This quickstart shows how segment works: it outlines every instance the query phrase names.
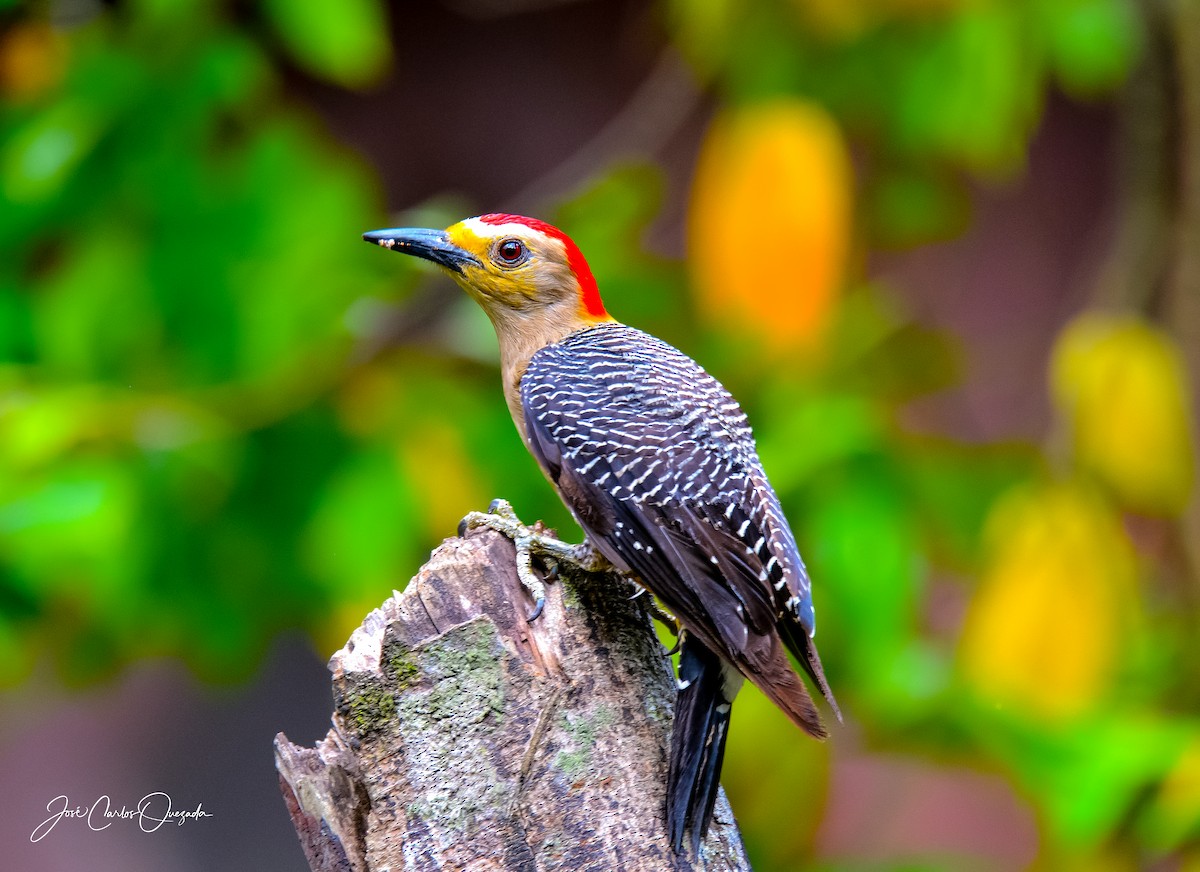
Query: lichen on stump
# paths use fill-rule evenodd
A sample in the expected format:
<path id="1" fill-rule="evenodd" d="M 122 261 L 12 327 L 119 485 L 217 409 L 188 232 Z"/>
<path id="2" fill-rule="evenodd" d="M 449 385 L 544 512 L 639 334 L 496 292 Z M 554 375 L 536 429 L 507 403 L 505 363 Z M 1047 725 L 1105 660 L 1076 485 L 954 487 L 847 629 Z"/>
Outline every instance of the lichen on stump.
<path id="1" fill-rule="evenodd" d="M 276 740 L 276 762 L 285 799 L 313 872 L 388 870 L 749 870 L 734 819 L 722 794 L 700 856 L 673 854 L 664 822 L 666 755 L 675 689 L 669 663 L 641 604 L 630 599 L 630 585 L 615 575 L 578 573 L 564 566 L 561 583 L 548 585 L 545 612 L 534 623 L 526 620 L 530 603 L 516 576 L 512 542 L 486 529 L 442 544 L 408 586 L 371 613 L 331 661 L 335 706 L 332 730 L 313 750 L 292 745 L 281 733 Z"/>

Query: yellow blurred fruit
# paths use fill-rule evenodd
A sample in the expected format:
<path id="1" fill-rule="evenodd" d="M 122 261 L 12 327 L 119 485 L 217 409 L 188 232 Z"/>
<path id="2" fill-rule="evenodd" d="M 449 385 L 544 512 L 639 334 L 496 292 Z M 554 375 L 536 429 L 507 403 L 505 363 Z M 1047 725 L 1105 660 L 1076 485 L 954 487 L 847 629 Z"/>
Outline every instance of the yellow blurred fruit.
<path id="1" fill-rule="evenodd" d="M 1022 489 L 999 500 L 986 523 L 987 561 L 980 585 L 968 609 L 960 651 L 962 672 L 981 701 L 1054 722 L 1084 713 L 1104 697 L 1121 651 L 1126 649 L 1127 611 L 1132 607 L 1133 549 L 1115 514 L 1101 498 L 1078 486 L 1062 484 Z"/>
<path id="2" fill-rule="evenodd" d="M 1186 506 L 1195 480 L 1189 390 L 1183 361 L 1173 342 L 1160 331 L 1134 317 L 1085 313 L 1065 328 L 1055 347 L 1050 378 L 1055 402 L 1069 427 L 1076 461 L 1103 481 L 1127 508 L 1154 514 L 1176 514 Z"/>
<path id="3" fill-rule="evenodd" d="M 851 235 L 852 170 L 845 144 L 835 121 L 818 106 L 799 100 L 782 100 L 723 113 L 715 119 L 704 141 L 696 169 L 689 215 L 689 261 L 701 309 L 712 322 L 762 340 L 770 350 L 818 346 L 834 310 L 845 273 Z"/>

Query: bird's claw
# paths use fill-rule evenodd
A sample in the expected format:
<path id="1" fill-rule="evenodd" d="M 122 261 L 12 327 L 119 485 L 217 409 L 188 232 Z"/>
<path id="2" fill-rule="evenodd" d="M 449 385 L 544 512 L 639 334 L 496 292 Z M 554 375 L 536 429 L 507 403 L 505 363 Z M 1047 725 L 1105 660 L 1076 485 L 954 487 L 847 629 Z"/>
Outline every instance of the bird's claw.
<path id="1" fill-rule="evenodd" d="M 515 541 L 518 537 L 531 535 L 532 531 L 522 523 L 508 502 L 498 498 L 491 502 L 486 512 L 471 511 L 458 524 L 458 536 L 465 537 L 469 531 L 480 528 L 491 529 Z"/>
<path id="2" fill-rule="evenodd" d="M 534 572 L 532 562 L 532 551 L 536 535 L 522 526 L 524 532 L 512 538 L 516 551 L 516 563 L 518 576 L 522 584 L 534 599 L 535 607 L 533 611 L 528 617 L 529 621 L 535 620 L 543 611 L 545 599 L 545 584 Z"/>
<path id="3" fill-rule="evenodd" d="M 646 607 L 651 617 L 666 626 L 669 631 L 679 639 L 683 631 L 681 624 L 673 614 L 660 606 L 652 596 L 648 601 Z"/>
<path id="4" fill-rule="evenodd" d="M 645 607 L 650 617 L 665 625 L 671 633 L 678 638 L 682 632 L 680 623 L 674 615 L 662 607 L 652 595 L 645 602 Z M 634 587 L 634 591 L 628 599 L 635 600 L 647 593 L 647 588 L 631 577 L 628 582 Z M 674 653 L 677 648 L 668 653 Z"/>
<path id="5" fill-rule="evenodd" d="M 543 613 L 545 602 L 545 582 L 534 573 L 532 558 L 534 554 L 550 559 L 545 581 L 554 582 L 560 574 L 560 562 L 568 561 L 587 571 L 594 571 L 607 566 L 607 562 L 586 542 L 573 546 L 537 529 L 523 524 L 509 503 L 502 499 L 495 499 L 490 504 L 487 512 L 472 512 L 467 514 L 459 524 L 459 536 L 465 536 L 470 530 L 485 527 L 500 533 L 513 541 L 516 551 L 516 561 L 518 577 L 535 602 L 534 610 L 527 616 L 529 621 L 535 620 Z"/>
<path id="6" fill-rule="evenodd" d="M 676 636 L 676 640 L 673 646 L 664 652 L 664 657 L 670 657 L 672 656 L 680 651 L 683 643 L 686 630 L 680 628 Z"/>

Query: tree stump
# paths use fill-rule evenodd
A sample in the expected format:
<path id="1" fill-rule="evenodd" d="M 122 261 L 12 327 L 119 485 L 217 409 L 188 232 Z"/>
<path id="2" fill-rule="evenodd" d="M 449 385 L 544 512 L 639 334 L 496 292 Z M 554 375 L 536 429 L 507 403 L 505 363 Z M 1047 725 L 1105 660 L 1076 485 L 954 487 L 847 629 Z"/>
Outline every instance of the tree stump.
<path id="1" fill-rule="evenodd" d="M 276 763 L 285 800 L 313 872 L 381 872 L 385 870 L 598 870 L 749 870 L 739 832 L 723 792 L 699 856 L 674 854 L 665 827 L 666 759 L 675 691 L 671 666 L 640 601 L 630 599 L 631 586 L 617 575 L 585 573 L 563 565 L 559 582 L 548 585 L 544 614 L 532 623 L 525 618 L 533 604 L 517 579 L 513 543 L 495 532 L 480 529 L 464 539 L 446 539 L 406 589 L 372 612 L 330 662 L 335 703 L 332 730 L 312 750 L 291 744 L 281 732 L 275 740 Z"/>

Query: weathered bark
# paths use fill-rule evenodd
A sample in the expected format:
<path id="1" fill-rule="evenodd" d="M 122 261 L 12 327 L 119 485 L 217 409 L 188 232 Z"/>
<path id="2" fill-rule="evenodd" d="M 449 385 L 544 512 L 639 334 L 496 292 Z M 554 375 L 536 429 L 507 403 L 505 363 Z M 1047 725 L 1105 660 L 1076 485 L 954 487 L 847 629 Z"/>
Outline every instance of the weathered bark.
<path id="1" fill-rule="evenodd" d="M 590 575 L 565 568 L 561 582 L 548 585 L 545 613 L 532 624 L 525 619 L 531 603 L 517 580 L 512 542 L 488 530 L 444 542 L 407 588 L 373 611 L 331 662 L 335 703 L 332 730 L 314 749 L 299 748 L 279 734 L 274 747 L 284 796 L 313 872 L 384 870 L 749 870 L 733 816 L 722 793 L 701 856 L 675 856 L 666 838 L 664 800 L 667 749 L 675 690 L 669 664 L 640 602 L 631 600 L 629 583 L 610 575 Z"/>

